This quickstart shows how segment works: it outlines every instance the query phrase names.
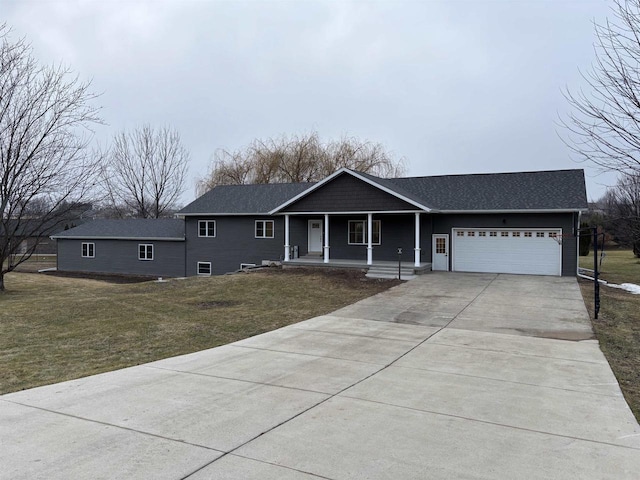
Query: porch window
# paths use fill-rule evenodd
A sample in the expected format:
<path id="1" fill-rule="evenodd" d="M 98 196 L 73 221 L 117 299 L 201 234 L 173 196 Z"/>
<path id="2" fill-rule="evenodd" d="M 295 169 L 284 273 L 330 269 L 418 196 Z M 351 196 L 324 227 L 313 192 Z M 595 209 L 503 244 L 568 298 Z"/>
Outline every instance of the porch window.
<path id="1" fill-rule="evenodd" d="M 255 238 L 274 238 L 274 220 L 257 220 L 255 223 Z"/>
<path id="2" fill-rule="evenodd" d="M 353 245 L 364 245 L 368 244 L 367 233 L 367 220 L 349 220 L 348 225 L 349 230 L 348 237 L 348 244 Z M 372 225 L 372 244 L 377 245 L 381 244 L 381 220 L 373 220 Z"/>
<path id="3" fill-rule="evenodd" d="M 83 242 L 82 245 L 82 257 L 85 258 L 94 258 L 95 256 L 95 244 L 93 243 L 89 243 Z"/>
<path id="4" fill-rule="evenodd" d="M 198 237 L 216 237 L 216 224 L 215 220 L 199 220 L 198 223 Z"/>

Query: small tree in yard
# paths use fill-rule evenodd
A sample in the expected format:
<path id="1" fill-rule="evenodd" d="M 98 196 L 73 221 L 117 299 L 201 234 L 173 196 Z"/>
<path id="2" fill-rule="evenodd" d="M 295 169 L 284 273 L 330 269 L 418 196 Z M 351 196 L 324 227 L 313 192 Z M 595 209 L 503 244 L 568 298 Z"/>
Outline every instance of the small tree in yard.
<path id="1" fill-rule="evenodd" d="M 83 83 L 66 68 L 40 66 L 32 55 L 31 48 L 24 40 L 10 41 L 8 26 L 0 25 L 0 292 L 5 291 L 4 276 L 29 258 L 38 246 L 37 239 L 61 230 L 70 213 L 86 198 L 93 187 L 97 164 L 85 155 L 90 125 L 99 122 L 98 109 L 90 105 L 95 95 L 89 92 L 89 83 Z M 24 248 L 18 248 L 25 237 L 36 237 L 36 241 Z"/>
<path id="2" fill-rule="evenodd" d="M 121 217 L 158 218 L 172 213 L 181 195 L 184 191 L 189 155 L 182 143 L 178 132 L 167 127 L 156 130 L 150 126 L 146 125 L 130 132 L 122 132 L 115 136 L 111 148 L 103 157 L 105 161 L 101 177 L 108 208 Z"/>

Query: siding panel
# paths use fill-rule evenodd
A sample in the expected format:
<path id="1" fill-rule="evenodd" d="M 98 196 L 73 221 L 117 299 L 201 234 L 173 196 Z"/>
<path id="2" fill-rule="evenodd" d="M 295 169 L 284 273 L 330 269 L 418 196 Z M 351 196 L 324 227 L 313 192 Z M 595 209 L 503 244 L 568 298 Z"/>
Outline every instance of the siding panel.
<path id="1" fill-rule="evenodd" d="M 348 174 L 342 174 L 286 208 L 281 212 L 323 212 L 382 211 L 416 210 L 416 207 L 360 180 Z"/>
<path id="2" fill-rule="evenodd" d="M 175 277 L 185 276 L 184 265 L 185 242 L 169 241 L 123 240 L 96 240 L 64 239 L 57 239 L 58 249 L 58 269 L 62 271 L 80 271 L 84 272 L 122 274 Z M 138 260 L 138 246 L 142 243 L 154 245 L 154 259 L 150 261 L 144 261 Z M 83 242 L 95 243 L 95 258 L 82 258 L 81 253 L 81 246 Z"/>

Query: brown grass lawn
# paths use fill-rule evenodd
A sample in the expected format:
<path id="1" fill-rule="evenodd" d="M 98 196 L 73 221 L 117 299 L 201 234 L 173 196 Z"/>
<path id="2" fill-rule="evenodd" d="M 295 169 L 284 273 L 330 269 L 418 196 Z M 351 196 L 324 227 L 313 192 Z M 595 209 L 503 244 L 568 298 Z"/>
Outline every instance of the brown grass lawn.
<path id="1" fill-rule="evenodd" d="M 598 321 L 593 318 L 593 282 L 581 280 L 580 287 L 592 320 L 593 327 L 601 347 L 611 366 L 620 384 L 626 399 L 638 420 L 640 421 L 640 296 L 602 285 L 600 289 L 601 305 Z M 615 283 L 634 283 L 640 285 L 640 259 L 634 258 L 632 252 L 627 250 L 614 250 L 607 252 L 602 264 L 602 279 Z M 580 265 L 592 269 L 593 257 L 580 257 Z"/>
<path id="2" fill-rule="evenodd" d="M 240 275 L 172 280 L 165 283 L 151 282 L 132 284 L 118 284 L 95 280 L 52 276 L 30 273 L 10 273 L 6 279 L 7 292 L 0 295 L 0 394 L 62 381 L 222 345 L 329 312 L 398 284 L 397 280 L 386 281 L 365 279 L 362 272 L 331 270 L 270 270 Z"/>

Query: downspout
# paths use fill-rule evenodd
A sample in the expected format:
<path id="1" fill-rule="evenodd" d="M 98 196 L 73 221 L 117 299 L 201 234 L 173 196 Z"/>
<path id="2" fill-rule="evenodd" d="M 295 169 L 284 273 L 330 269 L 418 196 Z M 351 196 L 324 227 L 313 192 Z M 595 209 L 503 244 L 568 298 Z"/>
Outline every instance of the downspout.
<path id="1" fill-rule="evenodd" d="M 184 228 L 184 277 L 187 277 L 187 231 L 186 220 L 186 216 L 183 216 Z"/>
<path id="2" fill-rule="evenodd" d="M 575 225 L 574 229 L 574 233 L 576 237 L 576 275 L 579 275 L 579 268 L 580 246 L 580 232 L 581 218 L 582 212 L 578 210 L 577 221 L 577 225 Z"/>

